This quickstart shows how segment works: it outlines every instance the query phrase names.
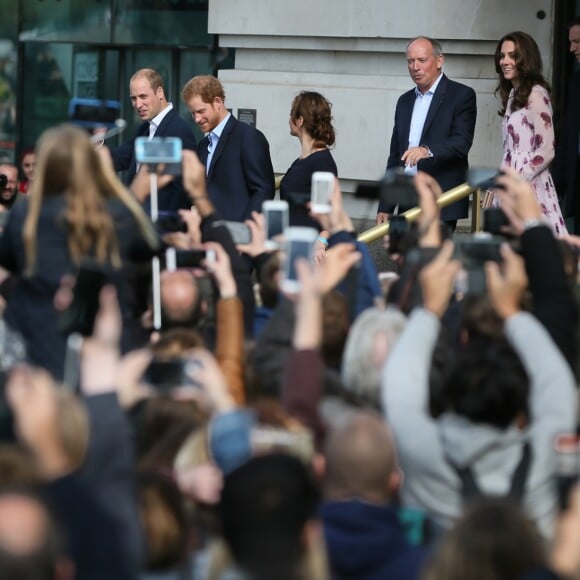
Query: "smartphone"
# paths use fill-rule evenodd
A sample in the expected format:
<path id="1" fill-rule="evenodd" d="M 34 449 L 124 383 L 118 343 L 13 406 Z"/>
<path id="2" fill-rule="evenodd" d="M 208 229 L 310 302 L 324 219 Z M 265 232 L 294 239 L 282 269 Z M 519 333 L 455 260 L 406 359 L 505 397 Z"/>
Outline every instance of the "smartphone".
<path id="1" fill-rule="evenodd" d="M 472 167 L 467 170 L 466 175 L 466 182 L 471 186 L 482 190 L 495 189 L 499 187 L 496 181 L 497 177 L 502 174 L 497 168 L 483 167 Z"/>
<path id="2" fill-rule="evenodd" d="M 193 361 L 186 359 L 180 359 L 158 360 L 153 359 L 143 374 L 142 380 L 148 384 L 154 386 L 158 391 L 166 392 L 181 387 L 193 387 L 203 389 L 203 385 L 193 379 L 186 370 Z"/>
<path id="3" fill-rule="evenodd" d="M 230 221 L 221 222 L 229 231 L 235 244 L 247 244 L 251 243 L 251 231 L 248 225 L 242 222 Z"/>
<path id="4" fill-rule="evenodd" d="M 487 237 L 473 237 L 469 239 L 460 241 L 457 243 L 459 250 L 462 263 L 467 267 L 482 265 L 488 261 L 493 261 L 499 263 L 503 261 L 501 253 L 501 246 L 504 240 L 491 236 Z"/>
<path id="5" fill-rule="evenodd" d="M 69 119 L 75 124 L 90 129 L 105 127 L 109 129 L 115 128 L 117 119 L 120 117 L 120 102 L 115 100 L 107 100 L 76 98 L 72 98 L 69 103 Z"/>
<path id="6" fill-rule="evenodd" d="M 381 192 L 380 190 L 381 205 L 393 209 L 398 206 L 399 212 L 408 210 L 419 205 L 418 195 L 413 182 L 413 177 L 405 174 L 403 168 L 396 168 L 387 171 L 381 183 Z"/>
<path id="7" fill-rule="evenodd" d="M 180 214 L 176 212 L 166 211 L 159 211 L 158 214 L 157 220 L 155 224 L 161 234 L 167 233 L 180 232 L 186 233 L 188 231 L 186 222 L 185 222 Z"/>
<path id="8" fill-rule="evenodd" d="M 296 226 L 287 228 L 284 233 L 283 250 L 284 261 L 283 259 L 282 278 L 279 284 L 282 290 L 289 293 L 297 293 L 300 289 L 300 285 L 295 267 L 295 263 L 298 258 L 304 258 L 310 261 L 312 257 L 313 246 L 318 237 L 318 232 L 315 228 L 301 227 Z"/>
<path id="9" fill-rule="evenodd" d="M 311 180 L 311 211 L 314 213 L 330 213 L 331 209 L 330 201 L 332 192 L 334 191 L 335 175 L 330 172 L 313 172 Z"/>
<path id="10" fill-rule="evenodd" d="M 503 259 L 501 255 L 501 245 L 504 240 L 495 238 L 490 236 L 485 238 L 473 238 L 456 243 L 458 251 L 463 267 L 464 283 L 463 292 L 467 294 L 480 296 L 487 293 L 487 281 L 484 266 L 486 262 L 491 261 L 501 263 Z"/>
<path id="11" fill-rule="evenodd" d="M 209 262 L 215 259 L 215 254 L 213 250 L 194 249 L 190 250 L 181 250 L 171 247 L 166 249 L 165 256 L 165 268 L 170 271 L 174 271 L 180 268 L 201 268 L 203 261 Z"/>
<path id="12" fill-rule="evenodd" d="M 95 319 L 99 309 L 101 290 L 107 281 L 108 277 L 103 267 L 95 263 L 87 263 L 80 265 L 73 291 L 73 299 L 69 307 L 59 315 L 59 331 L 66 336 L 77 333 L 83 336 L 92 336 Z"/>
<path id="13" fill-rule="evenodd" d="M 274 239 L 282 235 L 285 230 L 289 227 L 289 207 L 288 202 L 281 200 L 267 200 L 263 202 L 262 211 L 265 220 L 266 240 L 265 244 L 268 249 L 275 249 L 279 246 Z"/>
<path id="14" fill-rule="evenodd" d="M 151 138 L 145 137 L 139 137 L 135 139 L 135 155 L 137 163 L 146 163 L 151 164 L 166 163 L 170 164 L 181 163 L 182 157 L 182 142 L 180 138 L 176 137 L 155 137 Z"/>
<path id="15" fill-rule="evenodd" d="M 389 220 L 389 234 L 388 253 L 391 255 L 401 253 L 401 242 L 410 229 L 410 224 L 404 216 L 391 216 Z"/>
<path id="16" fill-rule="evenodd" d="M 500 207 L 491 207 L 493 208 L 488 208 L 483 211 L 483 231 L 495 235 L 505 235 L 501 229 L 505 226 L 509 226 L 510 223 L 508 218 L 504 212 Z"/>

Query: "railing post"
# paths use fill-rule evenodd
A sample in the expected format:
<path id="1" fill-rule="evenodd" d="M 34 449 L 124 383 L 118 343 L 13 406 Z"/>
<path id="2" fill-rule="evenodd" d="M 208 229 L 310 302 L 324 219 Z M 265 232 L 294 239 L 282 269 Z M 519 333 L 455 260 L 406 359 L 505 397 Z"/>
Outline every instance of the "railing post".
<path id="1" fill-rule="evenodd" d="M 480 231 L 482 226 L 481 221 L 481 191 L 479 188 L 473 189 L 472 202 L 471 229 L 472 233 Z"/>

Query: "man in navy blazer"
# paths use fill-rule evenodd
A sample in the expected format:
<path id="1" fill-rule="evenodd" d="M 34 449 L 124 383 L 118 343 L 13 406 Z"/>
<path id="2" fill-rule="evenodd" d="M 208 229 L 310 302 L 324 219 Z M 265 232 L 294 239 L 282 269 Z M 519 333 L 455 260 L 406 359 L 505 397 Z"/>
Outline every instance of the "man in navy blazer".
<path id="1" fill-rule="evenodd" d="M 237 120 L 225 107 L 225 94 L 221 82 L 213 76 L 196 76 L 188 81 L 182 91 L 182 99 L 191 112 L 195 122 L 206 135 L 198 146 L 198 155 L 201 161 L 206 167 L 208 193 L 221 218 L 230 221 L 242 221 L 250 217 L 252 211 L 261 212 L 263 200 L 273 199 L 275 188 L 273 170 L 268 143 L 265 137 L 259 130 Z"/>
<path id="2" fill-rule="evenodd" d="M 162 78 L 159 73 L 152 69 L 140 69 L 130 79 L 130 96 L 133 107 L 143 122 L 132 139 L 115 149 L 111 153 L 116 171 L 128 170 L 126 180 L 127 184 L 131 183 L 137 171 L 137 165 L 135 157 L 135 138 L 140 137 L 180 137 L 183 149 L 196 150 L 196 141 L 192 129 L 185 120 L 181 118 L 166 97 Z M 162 211 L 174 211 L 191 206 L 191 201 L 185 191 L 180 177 L 176 176 L 168 185 L 160 189 L 158 193 L 158 209 Z"/>
<path id="3" fill-rule="evenodd" d="M 425 37 L 417 37 L 409 42 L 406 52 L 409 73 L 417 87 L 401 95 L 397 103 L 387 170 L 403 166 L 406 174 L 413 175 L 419 170 L 431 174 L 437 181 L 444 192 L 464 182 L 468 163 L 468 153 L 472 145 L 476 119 L 476 98 L 473 89 L 449 79 L 441 72 L 444 59 L 441 46 L 438 41 Z M 468 217 L 469 203 L 466 198 L 443 209 L 440 216 L 454 230 L 458 219 Z M 379 205 L 376 223 L 384 223 L 395 208 Z M 410 207 L 399 207 L 399 213 L 406 210 Z"/>

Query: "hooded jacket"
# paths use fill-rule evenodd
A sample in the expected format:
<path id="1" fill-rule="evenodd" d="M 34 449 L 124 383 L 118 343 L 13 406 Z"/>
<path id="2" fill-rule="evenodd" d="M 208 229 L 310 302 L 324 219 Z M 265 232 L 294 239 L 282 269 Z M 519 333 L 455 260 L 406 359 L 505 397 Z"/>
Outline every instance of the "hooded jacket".
<path id="1" fill-rule="evenodd" d="M 449 528 L 461 512 L 461 480 L 447 461 L 447 456 L 458 467 L 470 466 L 479 488 L 485 495 L 507 495 L 514 472 L 522 456 L 522 449 L 525 439 L 530 442 L 532 457 L 524 495 L 523 506 L 545 536 L 550 538 L 557 511 L 553 441 L 557 433 L 574 432 L 576 423 L 576 392 L 574 378 L 566 361 L 542 325 L 530 314 L 521 312 L 509 318 L 504 327 L 506 337 L 520 358 L 531 382 L 529 400 L 530 423 L 523 431 L 514 426 L 501 430 L 488 425 L 475 424 L 463 417 L 448 413 L 435 420 L 428 414 L 429 371 L 433 352 L 440 328 L 440 320 L 426 309 L 415 309 L 385 366 L 382 389 L 385 414 L 394 434 L 402 468 L 406 477 L 402 492 L 403 505 L 425 510 L 441 527 Z"/>
<path id="2" fill-rule="evenodd" d="M 340 501 L 322 504 L 320 509 L 328 555 L 333 579 L 338 580 L 354 579 L 359 580 L 413 580 L 418 578 L 427 554 L 424 549 L 410 545 L 406 538 L 404 530 L 399 522 L 396 510 L 391 507 L 372 504 L 357 500 Z"/>

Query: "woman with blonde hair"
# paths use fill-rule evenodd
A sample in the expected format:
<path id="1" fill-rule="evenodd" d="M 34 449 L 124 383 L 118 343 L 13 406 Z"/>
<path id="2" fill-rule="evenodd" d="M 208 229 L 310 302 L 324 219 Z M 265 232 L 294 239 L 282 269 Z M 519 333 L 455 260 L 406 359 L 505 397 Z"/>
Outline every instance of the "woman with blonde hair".
<path id="1" fill-rule="evenodd" d="M 74 126 L 65 124 L 47 130 L 38 141 L 35 177 L 27 197 L 13 207 L 0 241 L 0 265 L 11 273 L 15 280 L 8 291 L 5 317 L 8 324 L 21 333 L 26 343 L 29 361 L 46 368 L 57 378 L 62 379 L 66 339 L 58 330 L 58 318 L 53 304 L 54 296 L 65 274 L 75 274 L 83 261 L 89 259 L 111 273 L 111 280 L 115 283 L 122 307 L 127 295 L 127 286 L 122 268 L 125 261 L 149 258 L 158 241 L 152 225 L 136 200 L 117 178 L 109 159 L 94 149 L 86 132 Z"/>

